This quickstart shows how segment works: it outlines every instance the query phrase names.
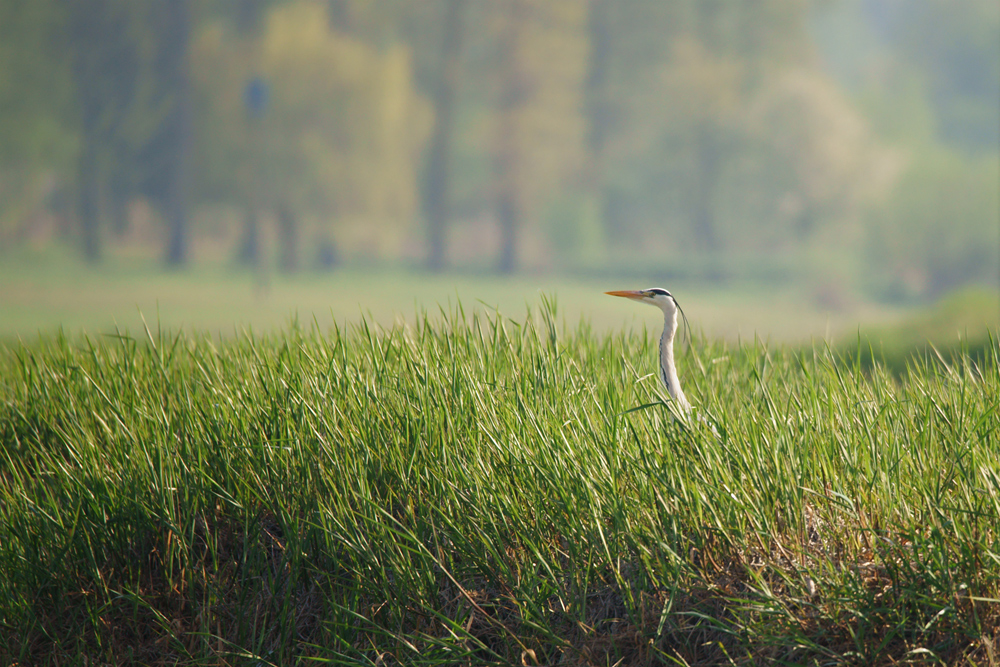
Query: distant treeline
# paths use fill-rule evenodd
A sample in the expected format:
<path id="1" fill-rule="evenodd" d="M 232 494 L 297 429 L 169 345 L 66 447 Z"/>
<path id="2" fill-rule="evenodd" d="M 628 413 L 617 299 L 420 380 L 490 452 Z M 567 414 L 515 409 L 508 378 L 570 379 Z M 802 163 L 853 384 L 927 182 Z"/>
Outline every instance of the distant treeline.
<path id="1" fill-rule="evenodd" d="M 711 2 L 703 0 L 374 0 L 238 0 L 222 3 L 150 0 L 6 0 L 0 7 L 0 249 L 61 239 L 78 245 L 89 260 L 100 261 L 107 244 L 129 238 L 160 245 L 167 264 L 184 265 L 201 239 L 211 239 L 239 262 L 289 271 L 353 261 L 410 261 L 438 270 L 451 266 L 593 270 L 721 261 L 728 266 L 796 256 L 820 282 L 866 288 L 887 298 L 932 295 L 968 282 L 996 282 L 998 273 L 998 127 L 1000 123 L 1000 8 L 991 0 L 914 0 Z"/>

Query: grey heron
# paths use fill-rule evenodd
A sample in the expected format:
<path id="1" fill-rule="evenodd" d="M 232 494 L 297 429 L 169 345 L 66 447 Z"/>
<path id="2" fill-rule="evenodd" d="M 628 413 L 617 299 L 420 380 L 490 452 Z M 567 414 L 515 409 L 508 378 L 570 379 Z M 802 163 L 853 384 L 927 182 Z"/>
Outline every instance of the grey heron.
<path id="1" fill-rule="evenodd" d="M 650 288 L 642 290 L 608 291 L 608 295 L 623 297 L 658 307 L 664 314 L 664 329 L 659 342 L 659 356 L 660 378 L 672 399 L 686 416 L 690 413 L 691 407 L 679 383 L 674 357 L 673 344 L 677 326 L 678 311 L 686 319 L 676 300 L 670 292 L 661 288 Z"/>

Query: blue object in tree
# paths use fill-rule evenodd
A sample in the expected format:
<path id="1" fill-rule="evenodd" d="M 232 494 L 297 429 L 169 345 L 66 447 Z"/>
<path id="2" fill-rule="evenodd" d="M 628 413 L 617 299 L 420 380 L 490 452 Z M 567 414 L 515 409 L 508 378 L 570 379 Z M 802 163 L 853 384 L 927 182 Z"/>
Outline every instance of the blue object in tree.
<path id="1" fill-rule="evenodd" d="M 269 94 L 269 85 L 265 79 L 259 75 L 253 77 L 247 82 L 244 93 L 244 99 L 249 115 L 253 118 L 259 118 L 263 116 L 267 106 Z"/>

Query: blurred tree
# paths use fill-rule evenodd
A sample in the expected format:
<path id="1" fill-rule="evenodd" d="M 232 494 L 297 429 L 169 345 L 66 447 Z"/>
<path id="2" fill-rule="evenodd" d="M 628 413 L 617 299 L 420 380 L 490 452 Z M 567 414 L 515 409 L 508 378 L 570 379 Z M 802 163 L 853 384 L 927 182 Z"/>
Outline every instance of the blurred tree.
<path id="1" fill-rule="evenodd" d="M 662 80 L 673 122 L 671 126 L 672 142 L 678 155 L 684 155 L 689 166 L 677 172 L 677 181 L 683 194 L 681 199 L 690 222 L 696 245 L 702 251 L 719 250 L 720 240 L 717 225 L 717 196 L 726 161 L 731 158 L 737 125 L 737 114 L 744 101 L 741 76 L 745 73 L 736 60 L 707 52 L 701 42 L 686 36 L 675 43 L 670 65 Z"/>
<path id="2" fill-rule="evenodd" d="M 748 148 L 746 114 L 752 100 L 784 69 L 803 60 L 806 56 L 804 35 L 806 3 L 801 0 L 768 0 L 763 2 L 734 4 L 709 0 L 693 4 L 690 33 L 676 39 L 663 83 L 667 103 L 672 116 L 671 143 L 690 159 L 691 168 L 675 175 L 686 196 L 681 197 L 697 247 L 704 251 L 719 251 L 724 245 L 719 229 L 720 201 L 732 183 L 728 178 L 734 159 Z"/>
<path id="3" fill-rule="evenodd" d="M 499 272 L 513 272 L 518 265 L 524 233 L 536 231 L 537 225 L 527 226 L 526 221 L 537 222 L 547 203 L 559 198 L 563 191 L 577 187 L 582 180 L 585 134 L 583 97 L 586 62 L 586 24 L 587 6 L 584 0 L 511 0 L 495 5 L 494 22 L 499 27 L 495 76 L 497 83 L 492 143 L 495 209 L 500 235 Z M 536 236 L 533 240 L 536 247 L 543 241 Z"/>
<path id="4" fill-rule="evenodd" d="M 276 216 L 279 241 L 279 252 L 278 265 L 281 270 L 287 273 L 292 273 L 298 271 L 300 264 L 299 250 L 300 246 L 300 225 L 288 202 L 279 200 L 277 204 Z"/>
<path id="5" fill-rule="evenodd" d="M 271 3 L 270 0 L 236 0 L 231 9 L 234 13 L 235 25 L 237 33 L 243 36 L 251 36 L 258 35 L 261 29 L 264 18 L 266 15 L 266 11 Z"/>
<path id="6" fill-rule="evenodd" d="M 800 0 L 769 0 L 757 3 L 701 2 L 649 3 L 638 0 L 615 2 L 613 14 L 602 9 L 602 0 L 591 0 L 591 86 L 588 94 L 591 156 L 599 145 L 602 179 L 603 217 L 611 246 L 650 256 L 695 250 L 703 255 L 741 250 L 765 251 L 779 238 L 784 244 L 804 242 L 824 223 L 850 216 L 862 188 L 861 177 L 869 167 L 871 137 L 858 113 L 824 76 L 811 55 L 806 27 L 810 3 Z M 607 53 L 600 56 L 594 44 L 607 42 Z M 833 135 L 847 142 L 835 149 Z M 612 76 L 594 74 L 609 67 Z"/>
<path id="7" fill-rule="evenodd" d="M 428 103 L 415 92 L 408 50 L 397 42 L 379 50 L 331 25 L 327 3 L 291 2 L 270 9 L 259 41 L 233 36 L 221 25 L 210 26 L 197 38 L 194 55 L 200 122 L 198 158 L 202 197 L 233 201 L 245 205 L 255 201 L 278 218 L 278 239 L 291 244 L 280 251 L 284 267 L 298 266 L 296 245 L 304 240 L 301 221 L 312 220 L 315 245 L 324 258 L 332 257 L 330 240 L 336 238 L 336 247 L 356 256 L 380 257 L 396 252 L 417 207 L 417 163 L 432 119 Z M 258 119 L 250 119 L 243 108 L 246 84 L 253 76 L 254 49 L 259 49 L 259 71 L 269 86 L 267 111 Z"/>
<path id="8" fill-rule="evenodd" d="M 188 230 L 192 131 L 192 108 L 189 51 L 192 18 L 189 0 L 173 0 L 165 3 L 154 3 L 148 25 L 157 26 L 156 51 L 153 68 L 160 92 L 159 99 L 168 109 L 162 123 L 142 152 L 141 158 L 153 166 L 149 171 L 150 177 L 143 189 L 150 194 L 156 194 L 161 202 L 168 228 L 165 258 L 168 265 L 181 265 L 188 261 L 189 234 Z"/>
<path id="9" fill-rule="evenodd" d="M 56 0 L 10 0 L 0 3 L 0 143 L 0 248 L 29 234 L 28 226 L 32 218 L 60 185 L 55 176 L 59 171 L 69 169 L 76 151 L 76 135 L 73 128 L 71 67 L 62 37 L 67 17 L 66 8 Z"/>
<path id="10" fill-rule="evenodd" d="M 251 176 L 242 173 L 244 188 L 243 225 L 236 255 L 237 262 L 253 268 L 259 285 L 266 283 L 265 251 L 262 230 L 263 204 L 260 189 L 267 180 L 266 165 L 269 156 L 261 150 L 263 134 L 263 116 L 268 113 L 270 90 L 268 83 L 261 74 L 261 44 L 268 7 L 266 0 L 238 0 L 237 5 L 235 47 L 242 62 L 236 72 L 245 78 L 242 94 L 242 112 L 246 122 L 244 141 L 246 145 L 245 168 Z M 282 211 L 285 233 L 281 235 L 282 240 L 297 239 L 293 229 L 297 221 L 291 211 L 284 207 Z M 283 258 L 286 265 L 297 265 L 297 248 L 293 245 L 284 250 Z M 250 183 L 247 178 L 253 178 L 256 182 Z"/>
<path id="11" fill-rule="evenodd" d="M 995 283 L 1000 274 L 997 157 L 1000 135 L 1000 5 L 990 0 L 972 0 L 960 3 L 923 0 L 902 3 L 891 0 L 856 0 L 832 4 L 818 16 L 822 53 L 840 79 L 856 89 L 874 136 L 891 147 L 891 178 L 885 180 L 885 168 L 875 170 L 883 176 L 877 204 L 861 208 L 867 263 L 864 267 L 872 293 L 887 299 L 927 298 L 969 282 Z M 848 40 L 856 35 L 865 35 L 862 46 Z"/>
<path id="12" fill-rule="evenodd" d="M 844 223 L 856 216 L 860 206 L 873 196 L 886 191 L 895 175 L 892 153 L 877 147 L 865 120 L 836 86 L 821 74 L 806 68 L 790 69 L 771 77 L 749 106 L 746 117 L 747 149 L 739 167 L 740 178 L 755 185 L 763 200 L 755 214 L 763 220 L 753 231 L 761 240 L 776 247 L 788 247 L 805 242 L 827 222 L 834 219 L 841 224 L 841 237 L 845 233 Z M 743 213 L 754 208 L 745 201 L 738 206 Z"/>
<path id="13" fill-rule="evenodd" d="M 514 271 L 517 235 L 523 213 L 523 150 L 518 129 L 518 113 L 529 96 L 527 75 L 522 42 L 528 10 L 525 0 L 507 0 L 507 14 L 500 41 L 500 88 L 497 104 L 498 125 L 495 153 L 495 166 L 497 182 L 497 214 L 501 237 L 501 247 L 498 268 L 501 273 L 510 273 Z"/>
<path id="14" fill-rule="evenodd" d="M 125 0 L 80 0 L 69 5 L 68 30 L 68 47 L 72 55 L 77 107 L 79 111 L 80 145 L 77 172 L 77 215 L 81 229 L 84 257 L 94 262 L 101 258 L 100 210 L 103 186 L 111 177 L 110 172 L 128 159 L 125 154 L 130 147 L 127 124 L 140 83 L 141 56 L 136 35 L 136 13 Z"/>
<path id="15" fill-rule="evenodd" d="M 892 193 L 870 217 L 868 229 L 868 257 L 879 295 L 893 300 L 916 297 L 934 297 L 964 284 L 976 282 L 995 286 L 1000 275 L 1000 186 L 1000 158 L 990 156 L 969 160 L 956 151 L 937 147 L 917 152 Z"/>
<path id="16" fill-rule="evenodd" d="M 539 239 L 531 237 L 540 226 L 546 230 L 550 246 L 566 257 L 581 257 L 582 247 L 601 244 L 601 235 L 620 247 L 642 240 L 641 254 L 665 243 L 717 251 L 729 245 L 724 236 L 721 203 L 732 196 L 734 163 L 749 150 L 769 148 L 757 142 L 747 119 L 748 109 L 776 75 L 806 58 L 805 15 L 808 3 L 803 0 L 775 0 L 747 5 L 707 0 L 665 3 L 649 0 L 585 0 L 545 3 L 524 2 L 491 3 L 491 14 L 477 7 L 473 14 L 498 26 L 494 46 L 471 45 L 469 50 L 490 55 L 468 65 L 472 90 L 485 66 L 495 68 L 498 92 L 490 123 L 481 126 L 491 128 L 494 187 L 483 195 L 493 197 L 500 230 L 501 268 L 511 270 L 519 243 L 537 253 Z M 670 234 L 650 232 L 672 227 Z M 604 234 L 588 229 L 603 226 Z"/>
<path id="17" fill-rule="evenodd" d="M 72 65 L 74 102 L 78 115 L 79 148 L 76 171 L 77 209 L 85 256 L 92 261 L 101 258 L 101 219 L 110 213 L 113 231 L 122 232 L 126 226 L 125 202 L 139 194 L 152 200 L 166 217 L 168 229 L 165 258 L 168 263 L 181 263 L 186 259 L 187 237 L 187 155 L 190 143 L 190 115 L 187 66 L 187 39 L 191 21 L 187 0 L 160 3 L 149 0 L 82 0 L 66 5 L 65 37 L 63 46 Z"/>
<path id="18" fill-rule="evenodd" d="M 449 157 L 454 129 L 454 114 L 455 96 L 459 75 L 462 36 L 464 31 L 463 16 L 467 0 L 448 0 L 445 8 L 444 27 L 439 78 L 434 95 L 434 127 L 430 142 L 429 153 L 424 176 L 423 211 L 428 230 L 428 250 L 427 267 L 433 271 L 440 271 L 446 264 L 447 229 L 449 213 L 448 196 Z"/>
<path id="19" fill-rule="evenodd" d="M 66 123 L 71 93 L 69 63 L 64 50 L 59 49 L 59 37 L 67 19 L 65 9 L 55 0 L 9 0 L 0 4 L 0 76 L 0 110 L 3 114 L 0 126 L 0 157 L 10 160 L 39 161 L 65 152 L 61 145 L 68 140 L 60 125 Z"/>
<path id="20" fill-rule="evenodd" d="M 611 104 L 609 87 L 610 65 L 612 42 L 610 19 L 612 11 L 612 0 L 590 0 L 588 7 L 588 19 L 587 24 L 589 45 L 586 82 L 587 145 L 592 163 L 591 178 L 593 186 L 600 189 L 602 159 L 611 127 Z"/>
<path id="21" fill-rule="evenodd" d="M 590 0 L 587 9 L 587 53 L 584 102 L 586 129 L 586 158 L 583 180 L 590 202 L 572 216 L 595 230 L 579 229 L 581 236 L 597 237 L 596 242 L 604 248 L 605 240 L 620 247 L 636 236 L 646 236 L 647 246 L 651 221 L 645 220 L 629 233 L 630 219 L 629 211 L 648 198 L 648 193 L 640 191 L 633 168 L 636 156 L 649 149 L 664 121 L 662 99 L 654 89 L 659 73 L 683 27 L 689 9 L 681 2 L 662 3 L 645 0 Z"/>
<path id="22" fill-rule="evenodd" d="M 904 3 L 887 0 L 865 0 L 868 16 L 879 32 L 895 49 L 899 56 L 898 68 L 918 70 L 924 80 L 935 115 L 937 132 L 943 140 L 972 153 L 994 152 L 1000 148 L 1000 17 L 1000 4 L 993 0 L 967 0 L 957 3 L 946 0 L 914 0 Z"/>
<path id="23" fill-rule="evenodd" d="M 585 248 L 588 244 L 584 238 L 589 225 L 593 237 L 603 237 L 602 228 L 609 216 L 606 178 L 608 138 L 613 130 L 615 112 L 611 87 L 612 35 L 611 19 L 614 3 L 610 0 L 589 0 L 587 12 L 587 38 L 589 46 L 586 68 L 584 96 L 584 114 L 586 125 L 586 154 L 583 177 L 584 205 L 574 212 L 570 207 L 564 214 L 577 220 L 565 219 L 566 228 L 578 230 L 578 234 L 565 234 L 552 245 L 576 252 L 578 257 L 586 254 Z M 599 245 L 600 239 L 594 238 L 591 245 Z M 558 238 L 559 224 L 552 230 Z"/>

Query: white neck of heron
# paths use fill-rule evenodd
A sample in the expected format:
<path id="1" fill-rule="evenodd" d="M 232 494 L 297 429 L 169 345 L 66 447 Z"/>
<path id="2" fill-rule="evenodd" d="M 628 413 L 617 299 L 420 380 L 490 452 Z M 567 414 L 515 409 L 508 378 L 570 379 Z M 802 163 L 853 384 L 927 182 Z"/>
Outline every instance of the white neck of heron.
<path id="1" fill-rule="evenodd" d="M 679 382 L 674 356 L 673 343 L 677 325 L 677 315 L 675 311 L 671 314 L 665 313 L 664 329 L 660 341 L 660 378 L 674 402 L 685 412 L 690 411 L 690 405 L 685 396 Z"/>

